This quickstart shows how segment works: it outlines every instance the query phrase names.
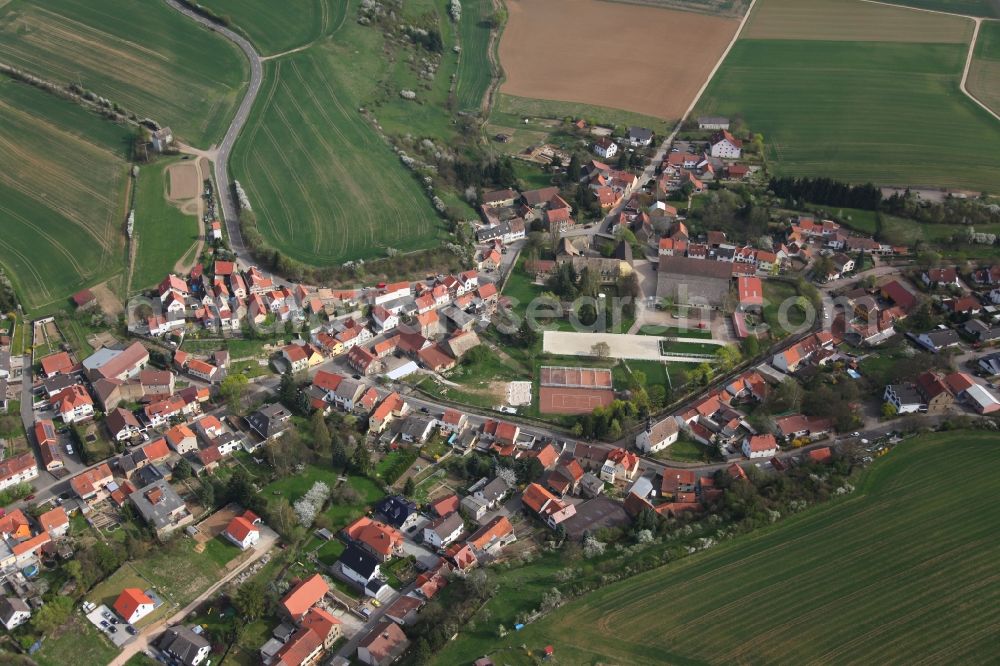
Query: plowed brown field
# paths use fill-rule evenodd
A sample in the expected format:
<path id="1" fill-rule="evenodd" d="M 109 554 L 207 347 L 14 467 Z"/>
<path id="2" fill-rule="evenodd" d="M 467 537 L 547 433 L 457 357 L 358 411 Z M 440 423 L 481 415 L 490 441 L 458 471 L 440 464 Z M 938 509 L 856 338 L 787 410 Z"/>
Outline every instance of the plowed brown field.
<path id="1" fill-rule="evenodd" d="M 500 58 L 507 77 L 501 92 L 517 96 L 584 103 L 628 110 L 666 119 L 678 118 L 684 112 L 709 74 L 739 25 L 739 20 L 628 4 L 602 2 L 598 0 L 508 0 L 507 5 L 509 16 L 499 47 Z"/>

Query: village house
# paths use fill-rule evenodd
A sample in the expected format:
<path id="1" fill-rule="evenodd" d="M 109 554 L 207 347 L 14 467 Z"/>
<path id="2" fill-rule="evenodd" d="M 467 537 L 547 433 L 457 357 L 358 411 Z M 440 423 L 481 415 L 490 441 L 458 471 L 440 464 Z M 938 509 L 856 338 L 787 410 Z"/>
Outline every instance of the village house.
<path id="1" fill-rule="evenodd" d="M 636 436 L 636 448 L 645 453 L 655 453 L 666 448 L 678 440 L 679 429 L 675 419 L 670 416 L 654 425 L 651 420 L 647 421 L 646 427 Z"/>
<path id="2" fill-rule="evenodd" d="M 34 455 L 29 451 L 0 461 L 0 491 L 38 477 L 38 468 Z"/>
<path id="3" fill-rule="evenodd" d="M 745 438 L 742 447 L 742 451 L 744 456 L 751 459 L 762 458 L 770 458 L 777 454 L 778 448 L 775 436 L 770 433 L 755 435 Z"/>
<path id="4" fill-rule="evenodd" d="M 299 582 L 290 589 L 279 601 L 279 607 L 284 615 L 294 622 L 298 622 L 303 618 L 310 608 L 319 603 L 330 591 L 328 584 L 318 573 L 313 575 Z"/>
<path id="5" fill-rule="evenodd" d="M 397 624 L 387 620 L 382 620 L 367 634 L 360 641 L 357 648 L 357 657 L 360 662 L 369 666 L 387 666 L 395 661 L 408 649 L 410 642 Z"/>
<path id="6" fill-rule="evenodd" d="M 625 481 L 632 480 L 638 471 L 640 459 L 634 454 L 622 448 L 616 448 L 609 452 L 605 461 L 600 471 L 600 478 L 606 482 L 613 484 L 619 481 Z"/>
<path id="7" fill-rule="evenodd" d="M 155 606 L 153 600 L 148 596 L 139 588 L 125 588 L 113 604 L 114 611 L 128 624 L 134 624 L 154 610 Z"/>
<path id="8" fill-rule="evenodd" d="M 552 529 L 577 513 L 575 505 L 564 502 L 556 497 L 542 486 L 536 483 L 530 483 L 522 495 L 522 503 L 525 508 L 534 513 Z"/>
<path id="9" fill-rule="evenodd" d="M 260 531 L 258 527 L 260 520 L 256 515 L 248 511 L 239 516 L 235 516 L 229 523 L 224 532 L 227 539 L 242 550 L 246 550 L 253 547 L 259 540 L 260 536 Z"/>

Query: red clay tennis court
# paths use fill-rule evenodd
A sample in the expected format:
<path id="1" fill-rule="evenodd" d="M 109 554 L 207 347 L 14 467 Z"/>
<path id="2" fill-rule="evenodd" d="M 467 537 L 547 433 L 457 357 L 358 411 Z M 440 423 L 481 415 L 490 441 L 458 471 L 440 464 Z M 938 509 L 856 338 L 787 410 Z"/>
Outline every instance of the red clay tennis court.
<path id="1" fill-rule="evenodd" d="M 539 409 L 542 413 L 557 414 L 579 414 L 591 412 L 594 408 L 610 404 L 614 398 L 611 371 L 607 369 L 559 367 L 543 366 L 540 371 Z"/>
<path id="2" fill-rule="evenodd" d="M 612 374 L 610 369 L 552 366 L 543 366 L 540 370 L 540 386 L 612 389 Z"/>

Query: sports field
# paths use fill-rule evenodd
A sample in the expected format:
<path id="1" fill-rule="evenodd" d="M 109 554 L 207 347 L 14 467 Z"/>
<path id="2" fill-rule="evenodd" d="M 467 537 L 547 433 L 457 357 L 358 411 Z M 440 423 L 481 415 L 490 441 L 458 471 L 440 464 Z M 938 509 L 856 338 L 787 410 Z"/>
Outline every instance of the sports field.
<path id="1" fill-rule="evenodd" d="M 1000 22 L 994 21 L 987 21 L 982 23 L 977 41 L 972 64 L 967 82 L 967 86 L 971 93 L 997 113 L 1000 113 Z"/>
<path id="2" fill-rule="evenodd" d="M 824 176 L 856 182 L 873 181 L 882 184 L 995 190 L 1000 176 L 1000 130 L 996 121 L 957 90 L 968 47 L 969 20 L 888 7 L 876 7 L 881 14 L 877 25 L 892 41 L 876 41 L 868 22 L 856 23 L 850 17 L 868 15 L 871 5 L 853 0 L 802 0 L 815 10 L 793 12 L 799 0 L 760 0 L 750 21 L 749 37 L 738 40 L 697 107 L 696 114 L 742 115 L 751 129 L 764 135 L 771 165 L 778 174 Z M 796 39 L 750 38 L 780 32 L 792 35 Z M 934 21 L 940 32 L 931 35 L 923 20 Z"/>
<path id="3" fill-rule="evenodd" d="M 509 15 L 499 46 L 500 60 L 506 74 L 501 90 L 506 94 L 532 98 L 571 101 L 624 109 L 664 119 L 677 119 L 686 109 L 704 82 L 738 26 L 736 19 L 629 4 L 603 2 L 599 0 L 511 0 L 506 3 Z"/>
<path id="4" fill-rule="evenodd" d="M 994 537 L 1000 509 L 994 500 L 1000 484 L 989 463 L 996 449 L 996 435 L 980 432 L 952 432 L 909 440 L 869 469 L 852 495 L 818 506 L 759 531 L 587 595 L 504 639 L 496 639 L 494 625 L 461 634 L 438 655 L 437 663 L 466 663 L 488 653 L 499 663 L 531 663 L 518 646 L 523 645 L 536 652 L 550 644 L 559 663 L 657 664 L 662 663 L 982 663 L 995 657 L 1000 620 L 1000 593 L 995 564 L 1000 554 L 1000 541 Z"/>
<path id="5" fill-rule="evenodd" d="M 43 2 L 15 0 L 0 4 L 0 60 L 62 84 L 75 82 L 139 115 L 170 126 L 177 137 L 202 148 L 220 139 L 232 116 L 248 76 L 248 63 L 232 43 L 202 28 L 161 1 L 131 0 L 47 0 Z"/>
<path id="6" fill-rule="evenodd" d="M 0 218 L 4 227 L 0 240 L 0 259 L 27 310 L 59 303 L 81 288 L 99 283 L 122 269 L 124 262 L 125 193 L 128 172 L 129 130 L 106 121 L 76 105 L 7 78 L 0 80 L 0 195 Z"/>
<path id="7" fill-rule="evenodd" d="M 175 264 L 197 241 L 199 229 L 197 214 L 184 214 L 178 205 L 167 200 L 169 181 L 167 170 L 172 165 L 182 165 L 194 169 L 191 161 L 163 160 L 153 165 L 141 168 L 135 199 L 135 234 L 137 249 L 130 291 L 138 291 L 157 284 L 173 271 Z M 195 180 L 195 196 L 200 190 L 200 184 Z"/>
<path id="8" fill-rule="evenodd" d="M 260 54 L 266 56 L 300 47 L 310 43 L 329 32 L 334 21 L 342 21 L 347 14 L 333 5 L 343 5 L 343 1 L 331 0 L 286 0 L 282 2 L 271 0 L 200 0 L 200 4 L 239 28 L 254 44 Z"/>

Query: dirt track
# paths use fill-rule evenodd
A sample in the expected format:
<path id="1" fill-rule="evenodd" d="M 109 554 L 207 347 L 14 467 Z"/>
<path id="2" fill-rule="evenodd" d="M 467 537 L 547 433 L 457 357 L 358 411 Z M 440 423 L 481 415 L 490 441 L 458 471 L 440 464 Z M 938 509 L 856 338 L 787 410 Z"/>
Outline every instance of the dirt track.
<path id="1" fill-rule="evenodd" d="M 628 110 L 666 119 L 676 119 L 684 113 L 740 24 L 737 20 L 635 5 L 602 2 L 598 0 L 508 0 L 509 18 L 498 49 L 507 77 L 501 92 L 525 97 L 578 102 Z"/>

